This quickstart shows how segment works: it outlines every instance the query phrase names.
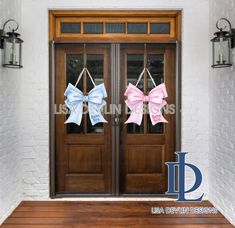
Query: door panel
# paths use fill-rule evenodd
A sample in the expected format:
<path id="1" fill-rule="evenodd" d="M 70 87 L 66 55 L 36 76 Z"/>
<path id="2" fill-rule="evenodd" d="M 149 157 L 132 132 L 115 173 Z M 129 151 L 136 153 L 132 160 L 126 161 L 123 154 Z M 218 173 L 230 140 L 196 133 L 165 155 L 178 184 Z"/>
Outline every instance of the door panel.
<path id="1" fill-rule="evenodd" d="M 56 193 L 78 193 L 91 194 L 102 193 L 109 194 L 111 190 L 111 171 L 110 132 L 110 125 L 106 124 L 98 124 L 92 126 L 85 106 L 81 126 L 72 123 L 64 124 L 68 115 L 60 114 L 55 116 L 56 126 Z M 64 92 L 69 82 L 75 84 L 80 73 L 84 66 L 87 66 L 97 86 L 104 82 L 108 93 L 110 86 L 109 77 L 110 45 L 87 45 L 85 46 L 77 44 L 62 44 L 56 46 L 56 75 L 55 79 L 56 91 L 56 106 L 64 104 Z M 86 73 L 79 82 L 77 87 L 86 94 L 94 87 Z M 105 115 L 105 117 L 110 123 L 110 116 Z M 109 98 L 105 100 L 110 104 Z"/>
<path id="2" fill-rule="evenodd" d="M 136 124 L 124 124 L 128 117 L 128 114 L 122 113 L 121 130 L 122 128 L 121 139 L 120 164 L 120 194 L 153 194 L 164 193 L 167 189 L 167 172 L 165 162 L 170 161 L 174 161 L 175 119 L 175 114 L 168 115 L 164 113 L 165 118 L 169 121 L 167 124 L 160 123 L 154 126 L 152 124 L 148 113 L 144 113 L 142 122 L 140 126 Z M 146 50 L 143 45 L 122 45 L 121 50 L 121 87 L 120 100 L 125 107 L 125 100 L 124 93 L 126 88 L 129 83 L 135 85 L 142 70 L 146 65 L 152 75 L 157 86 L 164 82 L 166 86 L 168 94 L 166 101 L 170 104 L 175 104 L 175 49 L 170 47 L 161 47 L 148 44 Z M 147 94 L 154 86 L 146 72 L 137 87 Z M 143 107 L 147 108 L 146 103 Z"/>

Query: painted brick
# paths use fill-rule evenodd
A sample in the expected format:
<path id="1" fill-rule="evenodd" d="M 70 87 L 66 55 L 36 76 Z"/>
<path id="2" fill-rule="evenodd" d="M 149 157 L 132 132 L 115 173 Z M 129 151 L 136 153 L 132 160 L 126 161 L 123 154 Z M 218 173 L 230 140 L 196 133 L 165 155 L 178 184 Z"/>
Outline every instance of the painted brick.
<path id="1" fill-rule="evenodd" d="M 0 65 L 0 102 L 1 106 L 0 111 L 0 121 L 1 119 L 0 128 L 0 224 L 12 211 L 19 203 L 22 199 L 21 189 L 22 173 L 21 167 L 22 151 L 22 144 L 21 146 L 22 139 L 21 128 L 22 124 L 20 116 L 21 114 L 21 71 L 3 68 Z M 0 0 L 0 28 L 2 28 L 4 22 L 11 18 L 16 19 L 21 25 L 21 0 L 12 1 L 10 5 L 8 0 Z M 0 50 L 0 63 L 2 63 L 2 50 Z"/>
<path id="2" fill-rule="evenodd" d="M 235 184 L 235 148 L 235 124 L 234 119 L 235 103 L 234 99 L 235 93 L 235 70 L 233 66 L 232 68 L 211 70 L 210 75 L 210 136 L 209 140 L 210 144 L 209 157 L 209 198 L 214 205 L 235 225 L 235 198 L 234 194 Z M 235 7 L 234 0 L 226 0 L 222 1 L 218 0 L 210 0 L 210 32 L 211 37 L 216 30 L 215 25 L 217 20 L 222 17 L 229 18 L 234 28 L 235 24 L 235 13 L 234 15 Z M 234 56 L 235 52 L 233 52 L 233 60 Z"/>

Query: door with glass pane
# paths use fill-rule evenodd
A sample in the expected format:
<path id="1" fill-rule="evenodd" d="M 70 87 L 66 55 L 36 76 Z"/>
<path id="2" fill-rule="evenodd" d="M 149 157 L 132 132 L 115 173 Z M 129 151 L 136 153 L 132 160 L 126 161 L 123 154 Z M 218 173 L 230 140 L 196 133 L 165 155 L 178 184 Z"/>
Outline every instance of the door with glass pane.
<path id="1" fill-rule="evenodd" d="M 175 95 L 175 51 L 174 47 L 161 46 L 148 44 L 146 47 L 142 44 L 131 44 L 127 45 L 121 45 L 120 61 L 121 77 L 120 100 L 125 107 L 125 100 L 124 93 L 126 88 L 129 83 L 135 85 L 140 74 L 145 66 L 148 68 L 156 84 L 165 83 L 168 95 L 167 101 L 168 105 L 165 110 L 164 115 L 169 123 L 159 123 L 153 126 L 147 111 L 144 115 L 141 126 L 132 123 L 124 124 L 128 117 L 128 112 L 122 111 L 121 126 L 120 175 L 120 194 L 159 194 L 167 191 L 167 172 L 165 162 L 174 161 L 175 131 L 175 117 L 174 113 Z M 147 95 L 154 86 L 146 71 L 137 87 Z M 144 104 L 147 110 L 147 104 Z"/>
<path id="2" fill-rule="evenodd" d="M 75 84 L 83 67 L 87 67 L 96 85 L 98 85 L 104 82 L 108 94 L 107 103 L 110 104 L 110 76 L 110 45 L 98 45 L 90 44 L 85 46 L 81 44 L 57 44 L 55 51 L 55 97 L 56 109 L 60 111 L 55 117 L 55 143 L 56 147 L 55 160 L 55 186 L 56 194 L 64 194 L 68 193 L 81 194 L 107 194 L 111 193 L 111 174 L 110 131 L 110 124 L 104 124 L 100 123 L 92 126 L 85 105 L 83 112 L 82 121 L 80 126 L 70 123 L 65 125 L 64 123 L 68 115 L 64 102 L 65 98 L 64 93 L 68 83 Z M 79 82 L 77 86 L 85 95 L 94 87 L 86 72 Z M 104 115 L 105 119 L 110 123 L 110 115 Z"/>

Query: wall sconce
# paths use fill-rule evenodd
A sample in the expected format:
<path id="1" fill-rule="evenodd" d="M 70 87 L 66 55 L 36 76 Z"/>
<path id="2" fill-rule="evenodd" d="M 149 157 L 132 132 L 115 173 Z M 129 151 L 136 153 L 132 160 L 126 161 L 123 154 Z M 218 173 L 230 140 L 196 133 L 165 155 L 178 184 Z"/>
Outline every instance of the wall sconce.
<path id="1" fill-rule="evenodd" d="M 19 26 L 17 22 L 15 20 L 11 19 L 4 23 L 3 27 L 0 31 L 0 48 L 3 49 L 3 64 L 2 62 L 3 67 L 14 68 L 22 68 L 22 46 L 23 40 L 19 38 L 20 34 L 19 34 L 14 31 L 17 31 Z M 12 31 L 10 32 L 5 33 L 5 29 L 8 24 L 10 29 Z"/>
<path id="2" fill-rule="evenodd" d="M 210 41 L 212 41 L 213 55 L 213 63 L 212 67 L 215 68 L 220 68 L 231 67 L 232 65 L 231 49 L 234 48 L 235 29 L 232 29 L 231 24 L 229 20 L 225 18 L 222 18 L 217 21 L 216 26 L 219 31 L 214 33 L 215 37 Z M 229 31 L 226 30 L 227 26 L 225 25 L 226 26 L 220 28 L 219 23 L 223 21 L 225 21 L 229 26 Z"/>

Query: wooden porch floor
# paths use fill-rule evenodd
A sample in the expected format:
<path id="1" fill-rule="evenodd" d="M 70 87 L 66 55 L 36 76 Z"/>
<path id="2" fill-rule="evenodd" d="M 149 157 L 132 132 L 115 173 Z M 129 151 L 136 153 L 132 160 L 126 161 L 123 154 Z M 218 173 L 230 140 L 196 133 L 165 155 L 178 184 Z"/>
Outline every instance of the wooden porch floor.
<path id="1" fill-rule="evenodd" d="M 156 215 L 151 215 L 151 207 L 213 207 L 207 200 L 201 203 L 178 203 L 170 201 L 140 201 L 136 202 L 124 201 L 121 202 L 111 201 L 92 202 L 88 201 L 84 202 L 72 201 L 25 201 L 20 204 L 10 216 L 3 224 L 0 228 L 84 228 L 82 227 L 107 228 L 114 227 L 119 228 L 124 227 L 141 228 L 145 227 L 150 228 L 154 227 L 163 228 L 167 228 L 171 227 L 178 228 L 210 228 L 231 228 L 233 227 L 220 213 L 212 215 L 197 215 L 193 214 L 189 215 L 178 215 L 180 214 L 168 215 L 164 214 Z"/>

